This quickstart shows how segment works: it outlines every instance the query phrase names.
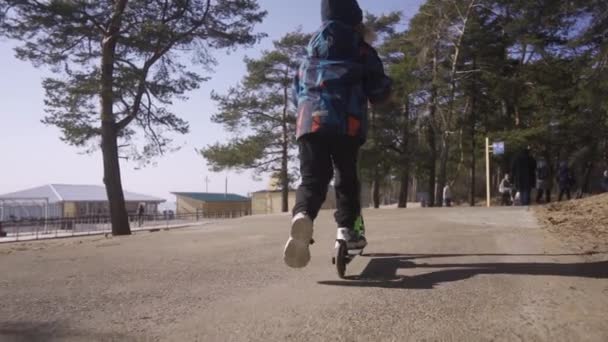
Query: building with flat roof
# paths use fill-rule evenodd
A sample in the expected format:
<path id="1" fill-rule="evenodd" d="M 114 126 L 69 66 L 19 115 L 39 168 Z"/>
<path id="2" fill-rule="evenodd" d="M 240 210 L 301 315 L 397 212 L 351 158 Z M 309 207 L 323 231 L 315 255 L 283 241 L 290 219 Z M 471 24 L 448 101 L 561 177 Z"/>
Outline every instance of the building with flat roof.
<path id="1" fill-rule="evenodd" d="M 177 215 L 196 214 L 205 217 L 236 217 L 247 216 L 251 214 L 251 198 L 229 193 L 212 193 L 190 192 L 173 192 L 176 198 Z"/>
<path id="2" fill-rule="evenodd" d="M 72 218 L 109 215 L 109 203 L 105 187 L 94 185 L 49 184 L 38 187 L 6 194 L 0 196 L 0 221 L 12 219 L 30 218 L 34 219 L 41 218 Z M 145 204 L 147 214 L 157 214 L 159 204 L 166 201 L 157 197 L 124 191 L 127 210 L 130 214 L 135 214 L 140 203 Z"/>
<path id="3" fill-rule="evenodd" d="M 282 212 L 282 190 L 261 190 L 263 191 L 258 191 L 252 194 L 252 214 L 255 215 L 276 214 Z M 332 209 L 336 208 L 335 190 L 330 186 L 327 194 L 326 199 L 321 208 L 323 210 Z M 296 199 L 296 190 L 290 190 L 288 196 L 288 206 L 290 212 L 295 205 Z"/>
<path id="4" fill-rule="evenodd" d="M 254 192 L 252 195 L 252 215 L 260 215 L 281 213 L 282 209 L 282 191 L 277 189 L 272 188 L 269 190 L 265 190 Z M 327 192 L 326 199 L 321 208 L 323 210 L 329 210 L 337 208 L 335 191 L 334 186 L 330 185 Z M 361 208 L 368 208 L 371 204 L 371 187 L 364 183 L 361 188 L 365 190 L 360 192 Z M 288 197 L 288 208 L 291 211 L 295 205 L 296 199 L 296 190 L 290 190 Z"/>

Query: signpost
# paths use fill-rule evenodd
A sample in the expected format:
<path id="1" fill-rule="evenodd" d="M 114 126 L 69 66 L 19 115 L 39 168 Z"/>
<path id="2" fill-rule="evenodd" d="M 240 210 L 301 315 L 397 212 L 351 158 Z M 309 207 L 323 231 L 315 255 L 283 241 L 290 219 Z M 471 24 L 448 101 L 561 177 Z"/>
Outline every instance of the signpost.
<path id="1" fill-rule="evenodd" d="M 490 138 L 486 137 L 486 198 L 487 208 L 491 207 L 491 197 L 490 178 L 490 148 L 489 139 Z"/>
<path id="2" fill-rule="evenodd" d="M 503 142 L 494 142 L 492 146 L 492 151 L 494 155 L 503 155 L 505 151 L 505 143 Z"/>

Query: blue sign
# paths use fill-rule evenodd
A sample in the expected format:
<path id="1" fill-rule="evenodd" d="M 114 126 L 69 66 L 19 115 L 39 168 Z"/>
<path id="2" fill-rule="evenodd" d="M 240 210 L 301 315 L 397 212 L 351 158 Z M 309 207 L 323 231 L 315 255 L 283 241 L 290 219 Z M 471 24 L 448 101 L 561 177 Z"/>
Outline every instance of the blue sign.
<path id="1" fill-rule="evenodd" d="M 505 143 L 503 142 L 496 142 L 492 144 L 494 156 L 495 155 L 503 155 L 505 152 Z"/>

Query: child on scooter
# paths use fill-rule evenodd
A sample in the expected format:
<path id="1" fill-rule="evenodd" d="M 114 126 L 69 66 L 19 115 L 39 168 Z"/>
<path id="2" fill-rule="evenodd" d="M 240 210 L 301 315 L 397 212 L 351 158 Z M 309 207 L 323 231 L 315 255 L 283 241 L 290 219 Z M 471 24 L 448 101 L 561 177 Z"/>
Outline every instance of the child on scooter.
<path id="1" fill-rule="evenodd" d="M 376 51 L 370 45 L 373 34 L 362 25 L 363 13 L 356 0 L 321 0 L 321 11 L 323 23 L 320 29 L 312 38 L 308 48 L 308 55 L 301 65 L 295 80 L 295 97 L 297 108 L 297 138 L 299 149 L 301 184 L 297 191 L 290 236 L 284 250 L 284 262 L 292 268 L 303 268 L 311 261 L 309 248 L 313 235 L 313 224 L 325 199 L 329 184 L 335 173 L 335 186 L 337 210 L 334 217 L 338 226 L 338 239 L 346 241 L 348 248 L 361 249 L 367 245 L 361 217 L 360 188 L 357 172 L 357 160 L 360 147 L 366 142 L 368 123 L 368 103 L 377 104 L 384 102 L 390 98 L 392 81 L 385 73 L 383 65 Z"/>

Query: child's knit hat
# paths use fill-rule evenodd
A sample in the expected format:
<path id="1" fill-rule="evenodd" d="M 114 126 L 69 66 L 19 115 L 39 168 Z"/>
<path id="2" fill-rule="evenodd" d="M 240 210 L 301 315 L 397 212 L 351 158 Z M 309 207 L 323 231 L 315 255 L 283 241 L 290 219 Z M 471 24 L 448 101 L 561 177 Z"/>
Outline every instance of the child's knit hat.
<path id="1" fill-rule="evenodd" d="M 356 26 L 362 23 L 363 19 L 363 13 L 356 0 L 321 0 L 321 14 L 323 22 L 328 21 L 338 21 L 349 25 Z"/>

